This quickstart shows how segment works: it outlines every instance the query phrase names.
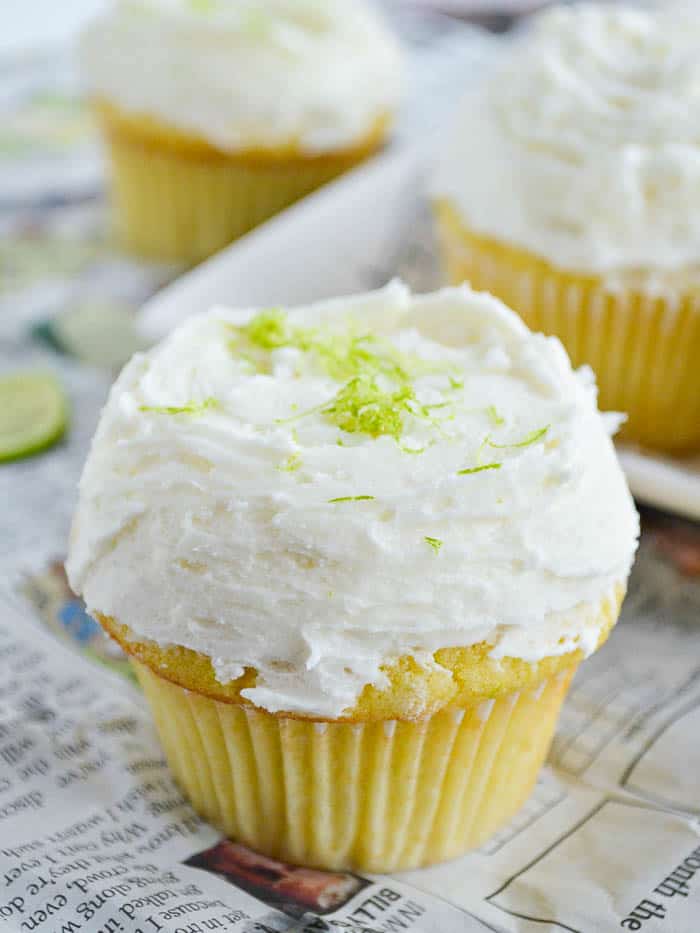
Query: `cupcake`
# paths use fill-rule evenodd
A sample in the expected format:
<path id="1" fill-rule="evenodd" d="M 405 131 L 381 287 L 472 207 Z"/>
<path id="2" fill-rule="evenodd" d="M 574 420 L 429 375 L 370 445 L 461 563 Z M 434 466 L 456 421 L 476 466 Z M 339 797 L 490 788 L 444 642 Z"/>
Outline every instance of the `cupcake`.
<path id="1" fill-rule="evenodd" d="M 434 185 L 437 218 L 448 278 L 490 291 L 515 309 L 531 328 L 559 336 L 575 365 L 590 364 L 596 372 L 602 407 L 628 413 L 621 437 L 654 448 L 679 452 L 700 448 L 700 43 L 697 13 L 674 3 L 647 10 L 585 4 L 548 11 L 497 61 L 482 87 L 470 93 L 464 102 Z"/>
<path id="2" fill-rule="evenodd" d="M 558 339 L 533 334 L 500 301 L 462 287 L 417 297 L 397 282 L 378 292 L 295 309 L 215 310 L 194 316 L 156 348 L 128 363 L 110 394 L 83 474 L 68 563 L 70 583 L 134 662 L 174 775 L 198 811 L 232 838 L 276 859 L 323 868 L 394 871 L 444 860 L 479 845 L 513 815 L 529 795 L 547 751 L 567 687 L 580 661 L 604 642 L 617 618 L 636 544 L 638 519 L 609 437 L 617 419 L 599 414 L 590 369 L 574 373 Z"/>
<path id="3" fill-rule="evenodd" d="M 160 259 L 190 262 L 201 260 L 306 194 L 367 158 L 384 144 L 397 104 L 401 70 L 398 44 L 363 0 L 149 0 L 113 0 L 111 7 L 90 25 L 82 38 L 81 57 L 89 92 L 107 141 L 118 232 L 127 249 Z"/>

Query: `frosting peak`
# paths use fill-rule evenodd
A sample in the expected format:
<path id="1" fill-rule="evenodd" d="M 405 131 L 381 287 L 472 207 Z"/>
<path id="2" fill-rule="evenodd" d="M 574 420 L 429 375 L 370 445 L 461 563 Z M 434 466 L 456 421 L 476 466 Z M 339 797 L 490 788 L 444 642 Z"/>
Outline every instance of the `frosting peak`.
<path id="1" fill-rule="evenodd" d="M 146 114 L 185 132 L 193 133 L 226 151 L 296 145 L 315 153 L 354 145 L 396 109 L 400 89 L 401 65 L 398 44 L 365 0 L 197 0 L 112 0 L 110 8 L 93 22 L 82 38 L 81 55 L 90 92 L 130 114 Z"/>
<path id="2" fill-rule="evenodd" d="M 564 268 L 582 272 L 648 270 L 662 275 L 690 266 L 700 267 L 700 120 L 700 19 L 680 4 L 669 3 L 653 11 L 608 5 L 581 4 L 552 10 L 537 17 L 531 31 L 516 41 L 481 89 L 468 95 L 438 180 L 437 193 L 453 198 L 471 229 L 526 248 Z"/>
<path id="3" fill-rule="evenodd" d="M 226 682 L 253 666 L 260 678 L 244 695 L 266 709 L 335 716 L 353 705 L 365 684 L 382 682 L 381 665 L 405 653 L 424 659 L 440 648 L 491 640 L 495 652 L 533 660 L 571 650 L 573 636 L 584 650 L 594 650 L 598 630 L 569 630 L 572 611 L 600 604 L 627 575 L 635 547 L 637 519 L 603 419 L 597 411 L 591 373 L 574 373 L 558 340 L 530 333 L 516 316 L 493 298 L 461 288 L 416 297 L 396 282 L 378 292 L 287 311 L 216 309 L 190 319 L 154 350 L 129 362 L 110 394 L 82 479 L 68 565 L 71 582 L 91 608 L 129 626 L 135 636 L 192 648 L 210 657 L 220 680 Z"/>

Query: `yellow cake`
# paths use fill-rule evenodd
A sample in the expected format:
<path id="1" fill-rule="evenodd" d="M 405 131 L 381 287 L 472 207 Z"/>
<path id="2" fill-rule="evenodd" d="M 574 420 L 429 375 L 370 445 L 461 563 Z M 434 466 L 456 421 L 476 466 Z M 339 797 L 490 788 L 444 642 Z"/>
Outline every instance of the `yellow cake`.
<path id="1" fill-rule="evenodd" d="M 111 8 L 89 27 L 82 40 L 82 58 L 88 86 L 107 147 L 117 231 L 122 244 L 140 254 L 159 259 L 193 262 L 209 255 L 305 195 L 367 158 L 385 144 L 397 102 L 400 66 L 396 43 L 364 3 L 349 5 L 336 1 L 302 0 L 292 6 L 287 0 L 208 3 L 114 0 Z"/>
<path id="2" fill-rule="evenodd" d="M 700 38 L 697 19 L 678 8 L 644 10 L 588 4 L 544 13 L 506 59 L 463 104 L 434 186 L 436 218 L 447 278 L 493 292 L 517 311 L 531 328 L 559 336 L 575 365 L 590 364 L 597 374 L 601 408 L 622 411 L 629 415 L 620 437 L 653 448 L 682 453 L 700 448 L 700 204 L 700 153 L 696 130 L 700 117 L 695 90 L 700 72 L 697 54 Z"/>
<path id="3" fill-rule="evenodd" d="M 419 298 L 397 282 L 378 292 L 289 311 L 218 310 L 194 317 L 148 355 L 134 357 L 112 391 L 85 468 L 67 568 L 73 585 L 134 663 L 174 775 L 198 811 L 233 838 L 273 857 L 323 868 L 393 871 L 445 860 L 480 844 L 509 819 L 529 795 L 547 752 L 562 701 L 578 664 L 605 641 L 618 616 L 638 531 L 637 519 L 588 375 L 574 373 L 559 343 L 530 333 L 513 313 L 489 297 L 458 288 Z"/>

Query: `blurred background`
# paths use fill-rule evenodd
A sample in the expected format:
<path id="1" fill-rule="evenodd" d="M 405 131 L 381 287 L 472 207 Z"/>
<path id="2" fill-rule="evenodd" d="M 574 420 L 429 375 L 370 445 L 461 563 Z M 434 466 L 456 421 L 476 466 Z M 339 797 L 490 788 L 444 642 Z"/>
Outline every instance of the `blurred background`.
<path id="1" fill-rule="evenodd" d="M 69 41 L 87 20 L 105 5 L 105 0 L 65 0 L 59 3 L 54 0 L 28 0 L 28 2 L 7 4 L 8 8 L 3 12 L 3 27 L 0 33 L 0 52 L 17 52 L 40 47 L 49 43 Z M 537 0 L 387 0 L 385 6 L 422 8 L 461 17 L 477 19 L 493 28 L 502 28 L 518 14 L 543 4 Z"/>
<path id="2" fill-rule="evenodd" d="M 181 271 L 181 267 L 142 261 L 118 248 L 111 234 L 105 196 L 105 168 L 96 125 L 84 101 L 84 79 L 77 66 L 76 41 L 83 27 L 107 5 L 107 0 L 27 0 L 6 5 L 0 35 L 0 337 L 13 341 L 13 358 L 38 341 L 87 362 L 110 367 L 119 365 L 136 348 L 129 320 L 144 301 Z M 478 73 L 485 31 L 505 32 L 525 13 L 543 4 L 534 0 L 378 0 L 408 53 L 410 86 L 396 132 L 400 143 L 412 143 L 426 127 L 446 118 L 469 80 Z"/>

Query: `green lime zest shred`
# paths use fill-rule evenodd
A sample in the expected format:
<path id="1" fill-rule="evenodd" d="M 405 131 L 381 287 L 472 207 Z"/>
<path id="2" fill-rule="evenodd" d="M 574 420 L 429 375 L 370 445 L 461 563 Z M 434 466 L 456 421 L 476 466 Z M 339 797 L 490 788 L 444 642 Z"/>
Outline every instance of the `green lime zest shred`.
<path id="1" fill-rule="evenodd" d="M 497 427 L 501 426 L 505 423 L 505 419 L 500 415 L 494 405 L 487 406 L 486 412 L 493 425 Z"/>
<path id="2" fill-rule="evenodd" d="M 477 465 L 481 465 L 482 456 L 484 451 L 489 444 L 491 435 L 487 434 L 481 443 L 477 450 L 476 457 L 476 461 Z"/>
<path id="3" fill-rule="evenodd" d="M 337 381 L 344 381 L 358 375 L 367 375 L 380 373 L 403 380 L 408 378 L 404 366 L 405 357 L 388 342 L 370 334 L 337 333 L 291 324 L 285 312 L 278 308 L 270 308 L 259 312 L 245 325 L 234 329 L 251 344 L 259 349 L 270 351 L 283 347 L 293 348 L 311 354 L 320 368 Z M 230 349 L 238 349 L 234 341 Z"/>
<path id="4" fill-rule="evenodd" d="M 139 406 L 139 410 L 146 412 L 171 415 L 184 414 L 200 414 L 207 410 L 216 409 L 220 407 L 219 401 L 212 397 L 208 397 L 200 403 L 192 402 L 188 403 L 183 406 L 151 406 L 143 405 Z"/>
<path id="5" fill-rule="evenodd" d="M 423 405 L 422 407 L 425 412 L 442 409 L 447 407 L 451 405 L 451 402 L 445 401 L 446 402 L 427 404 Z"/>
<path id="6" fill-rule="evenodd" d="M 549 431 L 550 425 L 543 426 L 543 428 L 533 431 L 522 440 L 516 443 L 502 444 L 495 443 L 488 438 L 486 442 L 489 446 L 496 449 L 519 448 L 523 448 L 531 445 L 542 439 Z"/>
<path id="7" fill-rule="evenodd" d="M 440 550 L 443 544 L 442 540 L 434 537 L 426 536 L 425 535 L 424 540 L 434 551 L 437 554 Z"/>
<path id="8" fill-rule="evenodd" d="M 461 390 L 464 386 L 464 381 L 460 379 L 455 378 L 453 375 L 449 375 L 449 379 L 450 387 L 454 390 Z"/>
<path id="9" fill-rule="evenodd" d="M 301 456 L 297 453 L 293 453 L 281 464 L 276 468 L 279 470 L 285 472 L 294 472 L 300 469 L 302 465 L 302 461 Z"/>
<path id="10" fill-rule="evenodd" d="M 297 421 L 323 409 L 327 403 L 323 403 L 301 412 L 297 411 L 299 405 L 293 404 L 291 406 L 291 410 L 295 413 L 286 418 L 275 418 L 275 424 L 288 424 Z"/>
<path id="11" fill-rule="evenodd" d="M 333 498 L 328 500 L 329 503 L 339 503 L 355 501 L 367 501 L 376 499 L 371 495 L 359 495 L 355 496 L 349 496 L 339 497 Z"/>
<path id="12" fill-rule="evenodd" d="M 244 326 L 240 328 L 240 332 L 253 344 L 263 349 L 270 350 L 289 345 L 291 334 L 286 315 L 281 309 L 273 307 L 259 312 Z"/>
<path id="13" fill-rule="evenodd" d="M 275 419 L 280 425 L 319 411 L 330 422 L 345 432 L 366 434 L 372 437 L 389 436 L 398 441 L 403 432 L 406 418 L 410 416 L 427 421 L 439 430 L 441 422 L 455 415 L 438 420 L 431 412 L 452 406 L 452 401 L 423 405 L 417 401 L 412 380 L 423 374 L 444 371 L 444 366 L 402 352 L 386 338 L 370 334 L 358 334 L 351 325 L 347 332 L 338 333 L 322 328 L 313 328 L 297 325 L 281 308 L 267 308 L 255 314 L 247 324 L 239 327 L 226 325 L 236 331 L 236 339 L 228 342 L 232 352 L 242 356 L 247 346 L 254 355 L 266 354 L 282 347 L 288 347 L 309 354 L 317 366 L 332 379 L 343 384 L 334 397 L 327 402 L 286 419 Z M 260 372 L 269 366 L 269 357 L 254 359 Z M 450 376 L 450 385 L 462 387 L 463 383 Z"/>
<path id="14" fill-rule="evenodd" d="M 479 473 L 488 470 L 500 469 L 503 463 L 497 462 L 492 463 L 484 464 L 471 468 L 467 468 L 457 471 L 457 475 L 461 476 Z"/>
<path id="15" fill-rule="evenodd" d="M 396 389 L 383 389 L 374 377 L 357 376 L 344 385 L 332 400 L 321 407 L 321 413 L 337 427 L 349 433 L 359 432 L 374 437 L 386 435 L 399 439 L 403 431 L 405 414 L 415 411 L 412 404 L 415 400 L 413 389 L 407 384 L 401 385 Z"/>

